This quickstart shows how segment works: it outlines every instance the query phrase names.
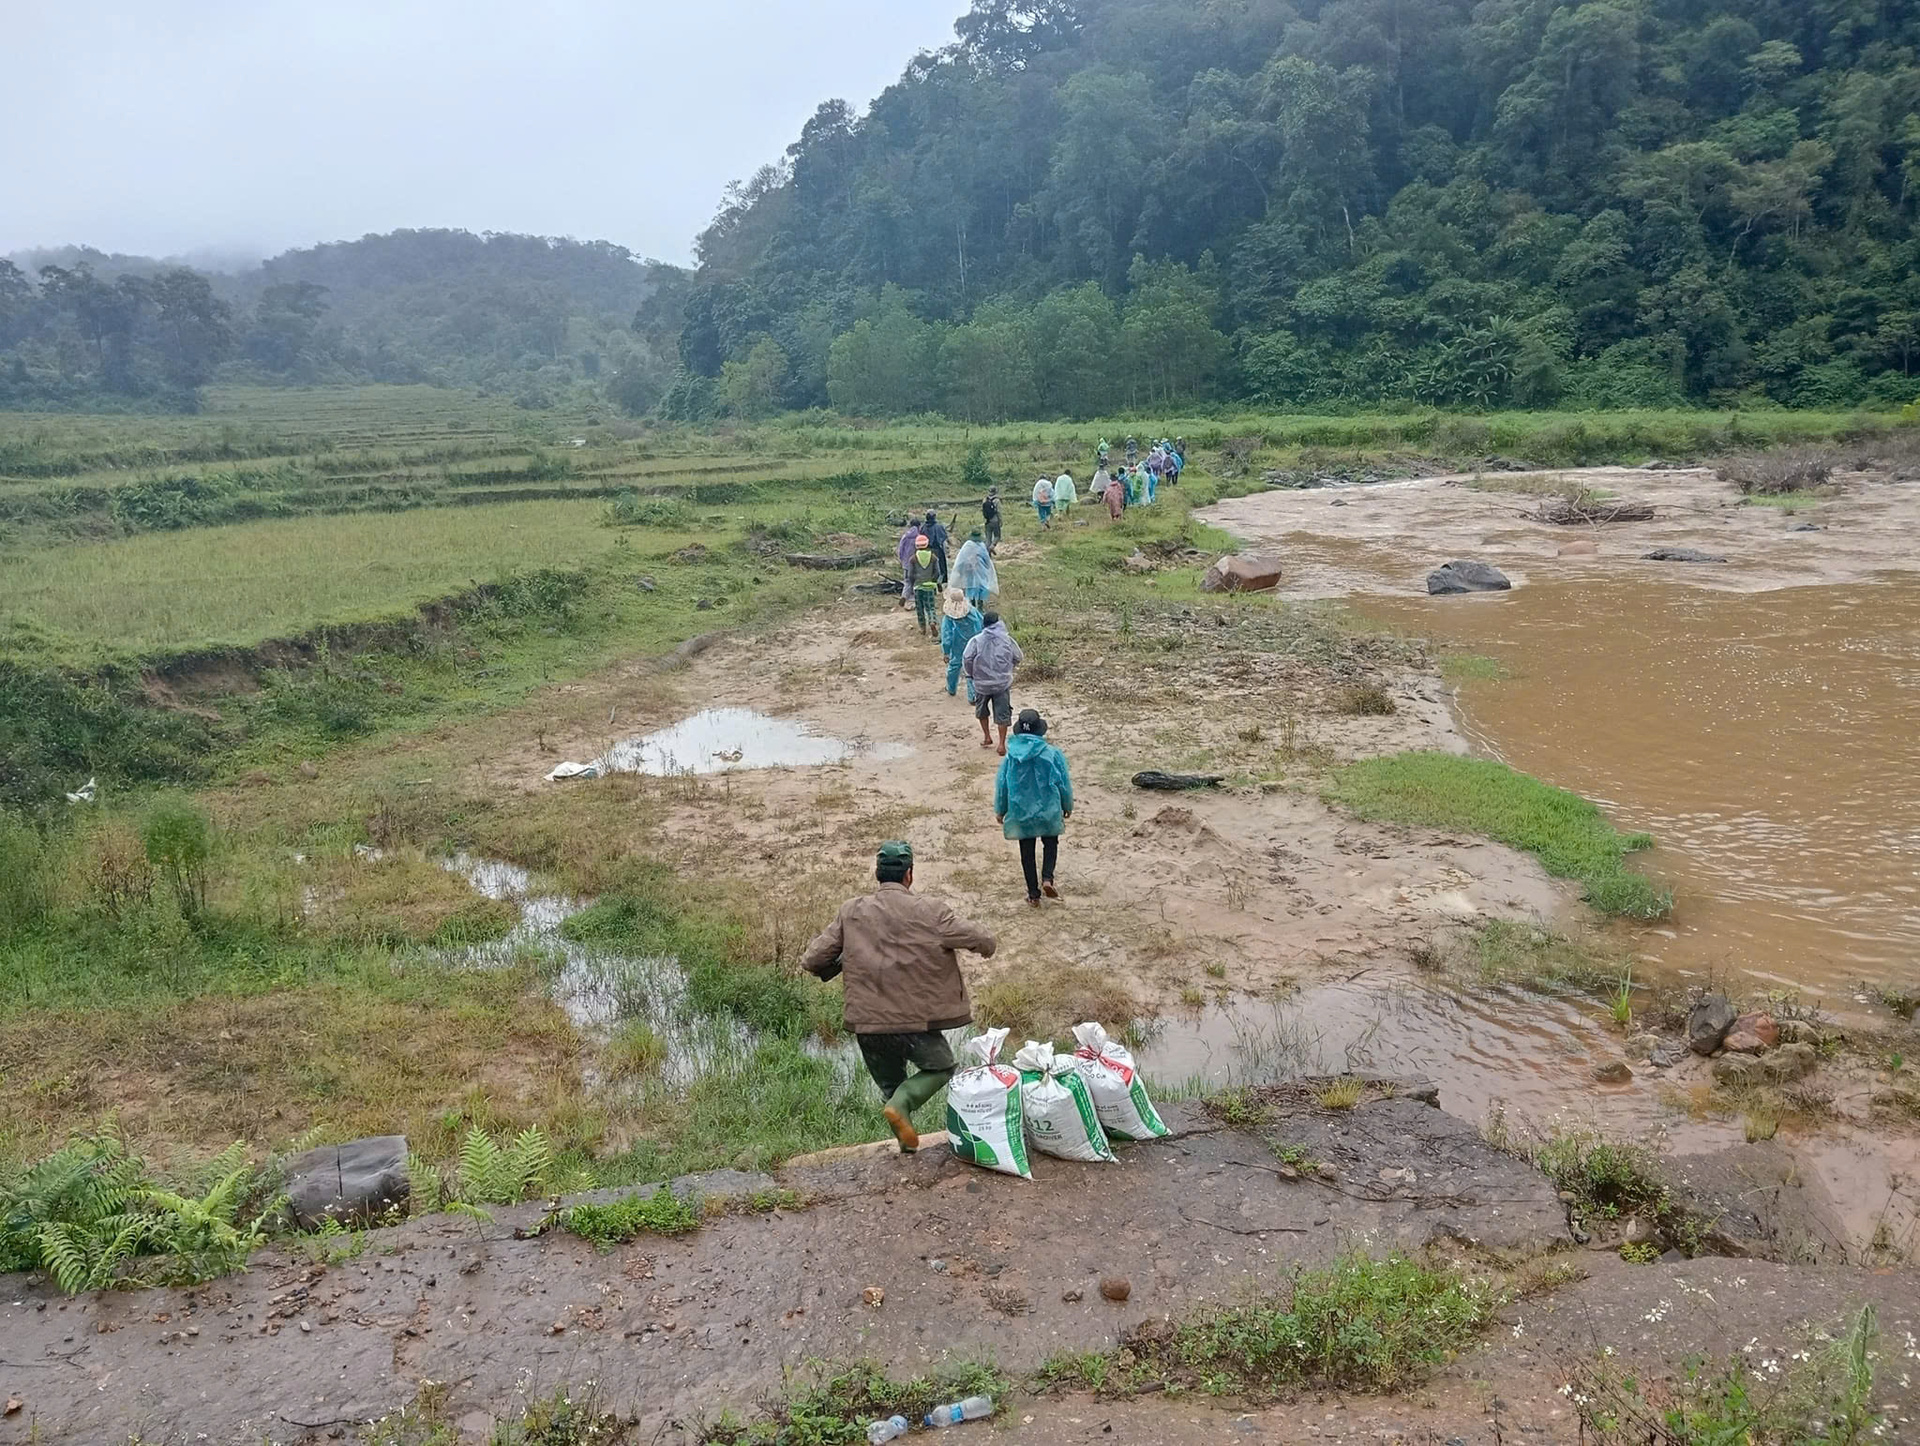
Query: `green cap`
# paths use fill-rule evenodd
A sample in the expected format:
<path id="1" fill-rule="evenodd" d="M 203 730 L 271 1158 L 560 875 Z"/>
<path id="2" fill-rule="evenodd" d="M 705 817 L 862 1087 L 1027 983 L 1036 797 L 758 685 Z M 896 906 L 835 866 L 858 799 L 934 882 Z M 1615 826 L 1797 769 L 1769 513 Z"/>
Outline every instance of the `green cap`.
<path id="1" fill-rule="evenodd" d="M 882 866 L 891 864 L 912 866 L 913 854 L 911 844 L 896 840 L 884 842 L 877 851 L 877 863 Z"/>

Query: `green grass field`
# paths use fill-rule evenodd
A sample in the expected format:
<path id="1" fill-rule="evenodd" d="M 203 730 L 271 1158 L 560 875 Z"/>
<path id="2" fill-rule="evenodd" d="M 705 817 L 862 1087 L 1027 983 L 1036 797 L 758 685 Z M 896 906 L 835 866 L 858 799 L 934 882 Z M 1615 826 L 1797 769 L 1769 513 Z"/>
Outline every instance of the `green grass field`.
<path id="1" fill-rule="evenodd" d="M 583 502 L 516 502 L 497 506 L 277 520 L 71 544 L 0 557 L 0 592 L 5 594 L 5 620 L 64 639 L 142 654 L 193 647 L 252 644 L 266 638 L 299 636 L 317 627 L 387 617 L 520 570 L 579 567 L 613 546 L 613 535 L 599 524 L 601 503 Z"/>

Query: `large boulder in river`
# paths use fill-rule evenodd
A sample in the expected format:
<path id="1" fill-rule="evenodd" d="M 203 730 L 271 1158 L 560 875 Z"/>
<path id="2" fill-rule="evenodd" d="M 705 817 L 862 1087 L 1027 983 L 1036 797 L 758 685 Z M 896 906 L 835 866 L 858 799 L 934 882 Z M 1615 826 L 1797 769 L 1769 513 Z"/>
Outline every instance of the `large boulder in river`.
<path id="1" fill-rule="evenodd" d="M 1426 583 L 1429 595 L 1439 595 L 1506 590 L 1511 588 L 1511 581 L 1496 568 L 1481 562 L 1455 560 L 1430 573 Z"/>
<path id="2" fill-rule="evenodd" d="M 409 1149 L 406 1137 L 400 1135 L 369 1138 L 307 1151 L 288 1162 L 285 1188 L 290 1209 L 300 1230 L 314 1230 L 329 1218 L 345 1223 L 373 1221 L 407 1205 L 410 1196 Z"/>
<path id="3" fill-rule="evenodd" d="M 1201 585 L 1202 591 L 1210 593 L 1268 591 L 1278 587 L 1282 573 L 1280 559 L 1269 554 L 1251 553 L 1220 557 L 1207 571 Z"/>
<path id="4" fill-rule="evenodd" d="M 1722 564 L 1728 561 L 1727 556 L 1711 554 L 1691 548 L 1677 547 L 1664 547 L 1655 549 L 1642 555 L 1642 560 L 1706 564 Z"/>
<path id="5" fill-rule="evenodd" d="M 1687 1023 L 1688 1046 L 1698 1055 L 1709 1056 L 1719 1049 L 1738 1018 L 1738 1013 L 1724 995 L 1710 994 L 1700 999 L 1690 1010 Z"/>

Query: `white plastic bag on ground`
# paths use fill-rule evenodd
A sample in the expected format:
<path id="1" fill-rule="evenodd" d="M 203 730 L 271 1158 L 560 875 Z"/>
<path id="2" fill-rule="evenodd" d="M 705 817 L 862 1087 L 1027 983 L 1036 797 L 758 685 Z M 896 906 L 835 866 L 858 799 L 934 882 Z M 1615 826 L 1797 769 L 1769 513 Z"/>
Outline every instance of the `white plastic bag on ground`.
<path id="1" fill-rule="evenodd" d="M 962 1044 L 962 1054 L 974 1063 L 957 1071 L 949 1080 L 947 1126 L 951 1147 L 957 1156 L 976 1165 L 1028 1179 L 1032 1178 L 1026 1145 L 1019 1073 L 996 1060 L 1009 1030 L 1002 1028 L 988 1031 Z"/>
<path id="2" fill-rule="evenodd" d="M 1080 1047 L 1075 1051 L 1101 1124 L 1111 1139 L 1141 1140 L 1171 1134 L 1155 1110 L 1138 1075 L 1133 1056 L 1123 1045 L 1111 1039 L 1100 1024 L 1091 1022 L 1075 1026 L 1073 1033 Z"/>
<path id="3" fill-rule="evenodd" d="M 1087 1162 L 1110 1162 L 1115 1160 L 1080 1068 L 1081 1062 L 1073 1055 L 1057 1054 L 1050 1043 L 1028 1041 L 1012 1061 L 1021 1074 L 1022 1107 L 1028 1140 L 1039 1151 L 1059 1158 Z"/>

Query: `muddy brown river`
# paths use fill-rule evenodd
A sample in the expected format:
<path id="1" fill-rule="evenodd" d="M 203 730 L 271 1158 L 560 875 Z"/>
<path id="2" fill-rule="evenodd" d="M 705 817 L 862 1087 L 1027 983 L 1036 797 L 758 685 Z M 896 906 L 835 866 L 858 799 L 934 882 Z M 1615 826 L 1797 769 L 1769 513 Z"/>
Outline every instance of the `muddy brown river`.
<path id="1" fill-rule="evenodd" d="M 1533 500 L 1448 479 L 1300 493 L 1270 492 L 1218 505 L 1208 519 L 1280 553 L 1287 566 L 1283 597 L 1343 597 L 1367 620 L 1495 659 L 1507 676 L 1463 681 L 1455 699 L 1463 728 L 1483 752 L 1600 802 L 1619 826 L 1657 837 L 1641 865 L 1675 888 L 1676 912 L 1668 925 L 1619 930 L 1641 957 L 1693 976 L 1732 973 L 1809 993 L 1828 1009 L 1851 1012 L 1861 983 L 1920 981 L 1920 572 L 1912 542 L 1920 516 L 1920 488 L 1861 474 L 1810 514 L 1744 506 L 1707 471 L 1655 474 L 1604 468 L 1604 474 L 1563 474 L 1657 506 L 1655 523 L 1568 531 L 1524 516 Z M 1451 557 L 1484 558 L 1515 578 L 1512 592 L 1431 599 L 1421 591 L 1426 571 Z M 1697 547 L 1725 557 L 1723 566 L 1648 562 L 1640 554 L 1654 545 Z"/>
<path id="2" fill-rule="evenodd" d="M 1648 830 L 1659 842 L 1644 864 L 1676 889 L 1676 912 L 1670 928 L 1637 932 L 1642 954 L 1690 971 L 1731 970 L 1849 1000 L 1856 982 L 1910 976 L 1920 955 L 1920 583 L 1904 577 L 1884 583 L 1737 593 L 1635 582 L 1545 582 L 1509 593 L 1462 599 L 1354 599 L 1364 616 L 1494 657 L 1511 676 L 1461 684 L 1458 710 L 1479 747 L 1516 767 L 1599 801 L 1622 827 Z"/>

